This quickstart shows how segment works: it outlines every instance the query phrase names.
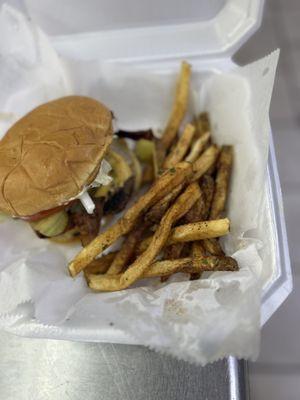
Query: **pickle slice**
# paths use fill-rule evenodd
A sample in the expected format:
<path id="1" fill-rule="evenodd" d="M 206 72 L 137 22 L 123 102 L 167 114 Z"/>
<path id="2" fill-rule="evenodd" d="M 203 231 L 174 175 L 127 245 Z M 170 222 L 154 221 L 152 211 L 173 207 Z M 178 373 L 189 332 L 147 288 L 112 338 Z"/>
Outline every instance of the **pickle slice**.
<path id="1" fill-rule="evenodd" d="M 68 215 L 65 210 L 61 211 L 46 217 L 38 221 L 32 222 L 30 224 L 34 230 L 38 231 L 38 232 L 44 236 L 49 237 L 53 237 L 59 235 L 64 232 L 68 224 Z"/>
<path id="2" fill-rule="evenodd" d="M 154 142 L 150 140 L 143 139 L 139 139 L 136 145 L 135 152 L 138 158 L 141 162 L 150 163 L 152 162 L 153 155 L 154 149 Z"/>
<path id="3" fill-rule="evenodd" d="M 110 194 L 123 187 L 126 181 L 132 176 L 132 172 L 130 167 L 123 157 L 119 154 L 115 152 L 110 151 L 106 157 L 108 161 L 112 168 L 110 174 L 114 180 L 108 185 L 104 186 L 100 186 L 95 193 L 94 197 L 98 198 L 101 197 L 108 198 Z"/>

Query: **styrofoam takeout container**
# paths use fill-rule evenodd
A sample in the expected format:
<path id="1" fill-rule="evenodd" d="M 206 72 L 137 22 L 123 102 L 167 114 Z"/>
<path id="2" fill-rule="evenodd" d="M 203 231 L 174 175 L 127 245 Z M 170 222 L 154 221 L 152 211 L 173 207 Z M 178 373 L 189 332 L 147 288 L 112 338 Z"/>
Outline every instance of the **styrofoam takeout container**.
<path id="1" fill-rule="evenodd" d="M 54 9 L 52 0 L 24 0 L 23 8 L 44 31 L 49 34 L 58 53 L 71 58 L 88 60 L 98 58 L 116 62 L 137 64 L 143 68 L 150 68 L 156 71 L 167 71 L 178 65 L 179 61 L 186 59 L 192 63 L 194 71 L 224 71 L 233 67 L 232 55 L 260 25 L 263 7 L 263 0 L 209 0 L 205 1 L 193 0 L 180 1 L 176 0 L 154 0 L 150 2 L 138 0 L 87 0 L 83 2 L 79 0 L 64 0 Z M 265 186 L 264 211 L 265 219 L 258 229 L 261 236 L 265 236 L 265 242 L 261 252 L 262 259 L 267 251 L 272 264 L 272 274 L 266 280 L 261 301 L 261 324 L 263 325 L 283 302 L 292 290 L 292 280 L 281 192 L 273 143 L 271 135 L 268 169 Z M 76 319 L 71 319 L 58 327 L 41 325 L 36 322 L 25 322 L 20 329 L 23 335 L 86 341 L 105 341 L 123 343 L 136 343 L 115 328 L 101 330 L 95 321 L 87 321 L 85 328 L 76 326 Z"/>

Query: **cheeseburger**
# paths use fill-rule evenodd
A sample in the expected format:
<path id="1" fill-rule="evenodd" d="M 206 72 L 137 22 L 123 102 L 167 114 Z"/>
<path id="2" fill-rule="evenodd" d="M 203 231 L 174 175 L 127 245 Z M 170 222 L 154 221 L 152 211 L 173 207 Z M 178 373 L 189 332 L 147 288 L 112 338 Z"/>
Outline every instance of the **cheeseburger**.
<path id="1" fill-rule="evenodd" d="M 133 169 L 124 146 L 115 146 L 113 136 L 112 113 L 105 105 L 91 98 L 80 96 L 67 96 L 44 104 L 34 109 L 14 124 L 8 131 L 0 142 L 0 211 L 9 216 L 27 221 L 40 238 L 51 238 L 63 242 L 79 237 L 85 246 L 98 234 L 102 216 L 120 212 L 125 206 L 135 186 Z"/>

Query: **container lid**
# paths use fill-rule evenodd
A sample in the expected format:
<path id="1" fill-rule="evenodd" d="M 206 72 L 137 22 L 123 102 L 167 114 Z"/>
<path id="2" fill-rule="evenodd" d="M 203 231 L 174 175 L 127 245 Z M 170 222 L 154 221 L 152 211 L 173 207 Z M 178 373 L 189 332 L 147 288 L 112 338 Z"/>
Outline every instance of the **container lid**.
<path id="1" fill-rule="evenodd" d="M 40 25 L 43 30 L 51 36 L 57 49 L 73 53 L 68 55 L 73 56 L 80 54 L 80 58 L 92 58 L 99 57 L 112 60 L 149 60 L 193 58 L 230 57 L 248 38 L 260 25 L 264 0 L 143 0 L 61 0 L 58 7 L 53 7 L 53 0 L 24 0 L 25 6 L 30 17 Z M 71 39 L 73 46 L 68 46 Z"/>

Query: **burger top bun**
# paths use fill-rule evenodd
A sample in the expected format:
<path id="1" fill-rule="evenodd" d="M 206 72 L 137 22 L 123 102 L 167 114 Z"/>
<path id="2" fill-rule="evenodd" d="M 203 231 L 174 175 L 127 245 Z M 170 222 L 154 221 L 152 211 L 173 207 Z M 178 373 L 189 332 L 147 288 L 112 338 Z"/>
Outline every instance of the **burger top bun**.
<path id="1" fill-rule="evenodd" d="M 34 109 L 14 124 L 8 131 L 0 143 L 0 211 L 18 217 L 30 216 L 39 212 L 51 209 L 67 202 L 78 195 L 86 185 L 90 184 L 96 176 L 105 153 L 113 138 L 112 113 L 106 106 L 91 98 L 80 96 L 67 96 L 44 104 Z"/>

